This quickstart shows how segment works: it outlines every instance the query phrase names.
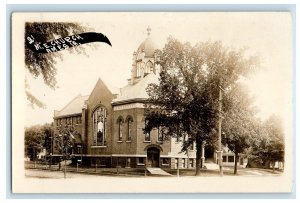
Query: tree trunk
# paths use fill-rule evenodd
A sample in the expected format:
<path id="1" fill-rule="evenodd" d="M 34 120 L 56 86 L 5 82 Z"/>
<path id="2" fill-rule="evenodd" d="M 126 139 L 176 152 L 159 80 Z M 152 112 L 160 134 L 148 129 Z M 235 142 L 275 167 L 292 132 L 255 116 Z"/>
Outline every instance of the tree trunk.
<path id="1" fill-rule="evenodd" d="M 195 176 L 200 176 L 201 174 L 201 170 L 200 172 L 201 168 L 201 147 L 202 143 L 201 141 L 196 139 L 196 169 Z"/>
<path id="2" fill-rule="evenodd" d="M 236 176 L 237 172 L 237 167 L 238 157 L 238 153 L 235 153 L 235 158 L 234 169 L 234 173 Z"/>
<path id="3" fill-rule="evenodd" d="M 272 172 L 275 173 L 275 161 L 273 161 L 273 165 Z"/>

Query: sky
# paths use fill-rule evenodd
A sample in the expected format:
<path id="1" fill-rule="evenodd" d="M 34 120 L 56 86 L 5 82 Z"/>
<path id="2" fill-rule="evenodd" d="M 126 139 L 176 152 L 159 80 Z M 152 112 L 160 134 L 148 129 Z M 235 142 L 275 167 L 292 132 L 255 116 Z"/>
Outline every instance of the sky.
<path id="1" fill-rule="evenodd" d="M 147 36 L 147 26 L 151 27 L 151 37 L 158 48 L 162 48 L 170 35 L 183 42 L 195 43 L 209 40 L 214 41 L 220 40 L 227 47 L 236 49 L 247 48 L 247 55 L 259 55 L 262 60 L 260 69 L 247 80 L 247 85 L 249 89 L 249 94 L 255 97 L 254 105 L 258 108 L 258 116 L 263 120 L 274 114 L 279 116 L 283 119 L 285 128 L 289 128 L 291 121 L 292 69 L 291 16 L 287 13 L 254 13 L 229 13 L 211 13 L 207 12 L 199 13 L 194 12 L 186 13 L 131 13 L 80 13 L 72 14 L 68 13 L 54 14 L 38 14 L 28 15 L 25 20 L 47 21 L 60 22 L 58 21 L 77 22 L 89 26 L 96 32 L 100 32 L 106 35 L 112 43 L 112 47 L 100 42 L 96 47 L 85 46 L 87 55 L 80 54 L 72 54 L 67 51 L 62 51 L 63 59 L 56 64 L 57 71 L 57 88 L 53 90 L 46 86 L 40 77 L 35 79 L 26 70 L 25 75 L 30 86 L 30 92 L 46 104 L 46 109 L 32 108 L 27 102 L 25 114 L 25 126 L 29 126 L 53 121 L 53 110 L 60 110 L 78 94 L 85 95 L 90 94 L 99 77 L 110 86 L 121 87 L 126 85 L 130 74 L 133 53 Z"/>

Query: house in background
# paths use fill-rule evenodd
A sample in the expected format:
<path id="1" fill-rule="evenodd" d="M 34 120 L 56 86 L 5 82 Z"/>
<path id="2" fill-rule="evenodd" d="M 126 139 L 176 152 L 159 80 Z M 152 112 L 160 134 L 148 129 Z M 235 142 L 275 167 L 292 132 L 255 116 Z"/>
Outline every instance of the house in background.
<path id="1" fill-rule="evenodd" d="M 42 150 L 37 154 L 37 158 L 38 160 L 42 160 L 45 159 L 46 155 L 46 148 L 42 148 Z"/>

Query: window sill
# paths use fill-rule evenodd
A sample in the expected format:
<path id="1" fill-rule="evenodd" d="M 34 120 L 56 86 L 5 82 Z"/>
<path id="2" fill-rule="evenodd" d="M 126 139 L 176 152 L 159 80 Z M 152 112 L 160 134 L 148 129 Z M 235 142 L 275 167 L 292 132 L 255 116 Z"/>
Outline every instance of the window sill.
<path id="1" fill-rule="evenodd" d="M 144 143 L 151 143 L 151 141 L 144 141 Z"/>
<path id="2" fill-rule="evenodd" d="M 108 146 L 91 146 L 91 148 L 106 148 Z"/>
<path id="3" fill-rule="evenodd" d="M 136 164 L 139 166 L 144 166 L 146 164 L 140 163 Z"/>
<path id="4" fill-rule="evenodd" d="M 116 142 L 118 143 L 122 143 L 124 141 L 120 140 L 118 141 Z"/>
<path id="5" fill-rule="evenodd" d="M 162 164 L 162 166 L 169 166 L 169 164 Z"/>
<path id="6" fill-rule="evenodd" d="M 131 143 L 132 141 L 131 140 L 127 140 L 126 143 Z"/>
<path id="7" fill-rule="evenodd" d="M 163 144 L 163 141 L 158 141 L 155 143 L 162 144 Z"/>

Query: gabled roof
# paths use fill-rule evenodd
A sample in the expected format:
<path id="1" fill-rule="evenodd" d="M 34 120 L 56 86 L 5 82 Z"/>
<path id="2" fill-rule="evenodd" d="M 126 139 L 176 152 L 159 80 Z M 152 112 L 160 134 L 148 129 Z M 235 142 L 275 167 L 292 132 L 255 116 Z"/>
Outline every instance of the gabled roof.
<path id="1" fill-rule="evenodd" d="M 114 86 L 109 84 L 106 84 L 107 88 L 110 90 L 112 94 L 117 95 L 120 93 L 120 88 Z"/>
<path id="2" fill-rule="evenodd" d="M 93 91 L 94 93 L 97 89 L 97 87 L 102 86 L 103 86 L 109 90 L 112 94 L 117 95 L 120 93 L 120 88 L 118 88 L 109 84 L 106 83 L 99 77 L 91 93 L 88 97 L 87 100 L 89 97 L 89 96 L 93 95 Z"/>
<path id="3" fill-rule="evenodd" d="M 117 98 L 113 100 L 113 103 L 116 103 L 128 100 L 139 99 L 147 99 L 148 97 L 148 93 L 147 95 L 146 89 L 148 86 L 148 84 L 153 83 L 158 84 L 159 81 L 158 76 L 152 73 L 147 75 L 134 85 L 129 84 L 122 88 Z"/>
<path id="4" fill-rule="evenodd" d="M 65 116 L 74 114 L 78 114 L 82 112 L 82 109 L 84 105 L 86 100 L 88 99 L 89 95 L 83 96 L 79 95 L 76 97 L 68 104 L 61 110 L 59 111 L 55 111 L 55 117 Z"/>
<path id="5" fill-rule="evenodd" d="M 82 108 L 84 107 L 85 103 L 85 101 L 89 99 L 90 95 L 92 95 L 95 90 L 96 92 L 96 87 L 99 86 L 104 85 L 112 94 L 117 95 L 119 94 L 120 90 L 120 89 L 110 85 L 105 84 L 100 78 L 99 78 L 96 83 L 94 89 L 93 89 L 91 94 L 89 95 L 82 96 L 80 95 L 77 96 L 72 100 L 63 108 L 59 111 L 54 111 L 54 117 L 59 117 L 82 113 Z"/>

